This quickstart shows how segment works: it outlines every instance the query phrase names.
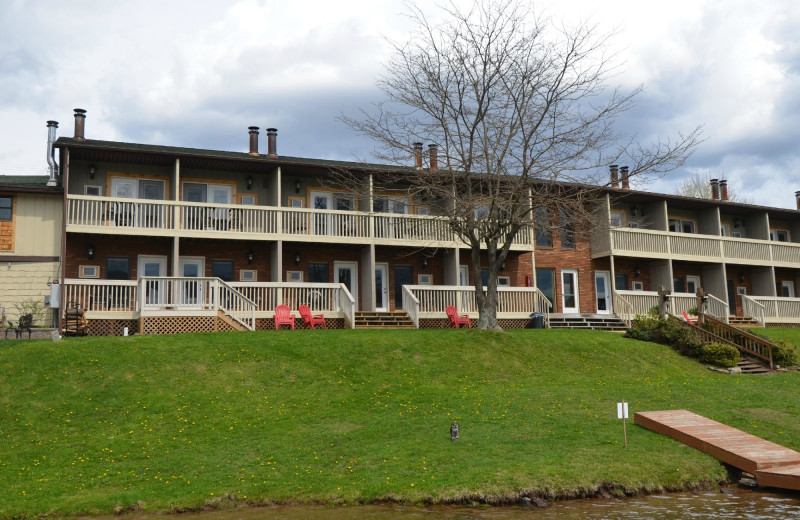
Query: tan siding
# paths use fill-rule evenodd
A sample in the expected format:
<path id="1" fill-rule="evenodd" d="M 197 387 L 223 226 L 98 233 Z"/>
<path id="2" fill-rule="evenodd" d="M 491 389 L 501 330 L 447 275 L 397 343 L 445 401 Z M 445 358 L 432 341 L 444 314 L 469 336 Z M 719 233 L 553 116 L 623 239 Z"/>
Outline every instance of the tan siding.
<path id="1" fill-rule="evenodd" d="M 31 194 L 20 193 L 15 196 L 15 223 L 14 238 L 15 248 L 10 253 L 21 256 L 60 256 L 60 236 L 62 224 L 62 197 L 57 195 Z"/>
<path id="2" fill-rule="evenodd" d="M 6 314 L 7 319 L 16 323 L 18 317 L 15 305 L 31 299 L 44 303 L 45 296 L 50 296 L 50 289 L 47 283 L 58 277 L 58 262 L 15 262 L 13 263 L 0 263 L 0 305 Z M 52 312 L 48 311 L 47 323 L 36 323 L 36 325 L 52 325 Z"/>

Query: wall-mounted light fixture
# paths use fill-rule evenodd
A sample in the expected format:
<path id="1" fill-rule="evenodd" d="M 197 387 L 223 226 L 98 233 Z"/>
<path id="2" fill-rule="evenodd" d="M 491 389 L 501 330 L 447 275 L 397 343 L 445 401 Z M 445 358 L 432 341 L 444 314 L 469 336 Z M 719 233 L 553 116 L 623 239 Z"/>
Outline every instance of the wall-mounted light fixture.
<path id="1" fill-rule="evenodd" d="M 737 228 L 741 227 L 742 222 L 741 221 L 740 219 L 736 218 L 734 221 L 734 227 Z"/>
<path id="2" fill-rule="evenodd" d="M 247 178 L 247 188 L 249 191 L 252 187 L 254 183 L 254 179 L 252 175 L 249 175 Z"/>
<path id="3" fill-rule="evenodd" d="M 301 189 L 301 183 L 299 179 L 297 180 L 296 181 L 295 186 L 296 194 L 299 194 Z"/>
<path id="4" fill-rule="evenodd" d="M 663 294 L 662 297 L 664 303 L 668 303 L 670 300 L 670 295 L 668 294 Z"/>
<path id="5" fill-rule="evenodd" d="M 421 260 L 422 267 L 423 269 L 427 268 L 428 264 L 428 260 L 427 256 L 423 256 Z"/>
<path id="6" fill-rule="evenodd" d="M 500 267 L 500 271 L 505 271 L 506 269 L 506 265 L 505 261 L 501 263 Z"/>
<path id="7" fill-rule="evenodd" d="M 634 274 L 636 278 L 637 277 L 641 275 L 641 268 L 638 266 L 636 266 L 634 270 Z"/>
<path id="8" fill-rule="evenodd" d="M 87 255 L 89 260 L 93 259 L 95 252 L 95 247 L 92 245 L 88 245 L 87 248 Z"/>
<path id="9" fill-rule="evenodd" d="M 634 218 L 635 217 L 638 215 L 638 208 L 634 206 L 634 207 L 631 208 L 631 214 Z"/>
<path id="10" fill-rule="evenodd" d="M 298 252 L 296 252 L 295 257 L 295 265 L 299 265 L 301 258 L 300 253 Z"/>
<path id="11" fill-rule="evenodd" d="M 252 249 L 249 249 L 247 253 L 247 260 L 248 264 L 252 264 L 254 260 L 254 254 Z"/>
<path id="12" fill-rule="evenodd" d="M 96 165 L 92 164 L 89 167 L 89 175 L 90 179 L 94 179 L 97 169 Z"/>
<path id="13" fill-rule="evenodd" d="M 741 273 L 738 273 L 738 279 L 740 283 L 745 281 L 745 275 L 743 272 L 739 272 Z"/>

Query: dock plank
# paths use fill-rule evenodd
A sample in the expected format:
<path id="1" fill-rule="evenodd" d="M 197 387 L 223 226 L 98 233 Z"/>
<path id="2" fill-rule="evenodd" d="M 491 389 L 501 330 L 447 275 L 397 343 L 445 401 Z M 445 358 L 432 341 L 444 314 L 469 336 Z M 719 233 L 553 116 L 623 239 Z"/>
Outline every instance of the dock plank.
<path id="1" fill-rule="evenodd" d="M 728 464 L 755 475 L 759 485 L 800 490 L 800 453 L 793 450 L 707 418 L 686 410 L 665 410 L 663 411 L 638 412 L 633 415 L 635 424 L 675 439 L 687 445 L 709 454 Z"/>

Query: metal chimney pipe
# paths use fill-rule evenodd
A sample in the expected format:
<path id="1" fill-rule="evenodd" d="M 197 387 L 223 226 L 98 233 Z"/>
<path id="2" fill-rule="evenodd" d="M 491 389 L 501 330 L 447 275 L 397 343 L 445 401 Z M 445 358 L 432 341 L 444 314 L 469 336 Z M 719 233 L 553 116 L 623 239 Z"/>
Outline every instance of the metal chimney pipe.
<path id="1" fill-rule="evenodd" d="M 258 147 L 258 143 L 259 127 L 255 126 L 248 127 L 249 133 L 249 154 L 252 156 L 259 156 Z"/>
<path id="2" fill-rule="evenodd" d="M 800 191 L 796 191 L 795 194 L 796 199 L 797 209 L 800 210 Z"/>
<path id="3" fill-rule="evenodd" d="M 437 144 L 429 144 L 429 150 L 430 172 L 438 172 L 438 148 Z"/>
<path id="4" fill-rule="evenodd" d="M 710 180 L 712 199 L 713 200 L 719 200 L 720 196 L 719 191 L 719 180 L 715 178 Z"/>
<path id="5" fill-rule="evenodd" d="M 619 188 L 618 165 L 614 164 L 609 166 L 611 186 L 614 188 Z"/>
<path id="6" fill-rule="evenodd" d="M 719 181 L 719 185 L 721 194 L 721 200 L 724 201 L 728 201 L 728 195 L 727 180 L 723 180 L 725 179 Z"/>
<path id="7" fill-rule="evenodd" d="M 629 167 L 627 166 L 622 166 L 620 169 L 622 188 L 628 190 L 630 189 L 629 178 Z"/>
<path id="8" fill-rule="evenodd" d="M 78 140 L 85 140 L 84 133 L 86 113 L 86 110 L 79 108 L 75 108 L 74 111 L 75 124 L 74 129 L 74 138 Z"/>
<path id="9" fill-rule="evenodd" d="M 268 138 L 268 156 L 272 158 L 276 158 L 277 156 L 276 148 L 277 136 L 277 128 L 267 128 L 266 131 Z"/>
<path id="10" fill-rule="evenodd" d="M 413 145 L 414 157 L 415 163 L 415 167 L 418 171 L 422 169 L 422 158 L 423 142 L 414 142 Z"/>
<path id="11" fill-rule="evenodd" d="M 47 123 L 48 132 L 47 147 L 47 159 L 49 170 L 49 179 L 46 186 L 57 186 L 56 171 L 57 173 L 57 164 L 54 157 L 54 145 L 56 138 L 56 132 L 59 123 L 50 119 Z"/>

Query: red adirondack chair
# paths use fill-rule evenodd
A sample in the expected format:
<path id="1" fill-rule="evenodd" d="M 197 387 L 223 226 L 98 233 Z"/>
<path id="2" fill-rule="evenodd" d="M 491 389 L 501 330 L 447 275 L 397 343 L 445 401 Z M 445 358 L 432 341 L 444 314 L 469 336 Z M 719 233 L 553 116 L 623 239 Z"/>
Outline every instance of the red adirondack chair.
<path id="1" fill-rule="evenodd" d="M 694 318 L 689 316 L 686 311 L 682 311 L 683 316 L 686 321 L 692 324 L 697 324 L 698 320 L 698 319 L 699 318 L 695 317 Z"/>
<path id="2" fill-rule="evenodd" d="M 446 309 L 446 313 L 449 319 L 451 325 L 456 328 L 460 328 L 460 325 L 466 325 L 469 329 L 471 326 L 468 314 L 459 314 L 455 306 L 448 306 Z"/>
<path id="3" fill-rule="evenodd" d="M 298 308 L 300 316 L 303 318 L 303 328 L 309 327 L 313 329 L 318 325 L 322 325 L 323 329 L 327 329 L 324 316 L 323 314 L 312 314 L 310 307 L 307 305 L 300 305 Z"/>
<path id="4" fill-rule="evenodd" d="M 295 316 L 291 312 L 290 308 L 286 305 L 280 305 L 275 308 L 274 323 L 275 321 L 275 330 L 278 330 L 280 326 L 285 325 L 289 325 L 293 331 L 295 328 Z"/>

